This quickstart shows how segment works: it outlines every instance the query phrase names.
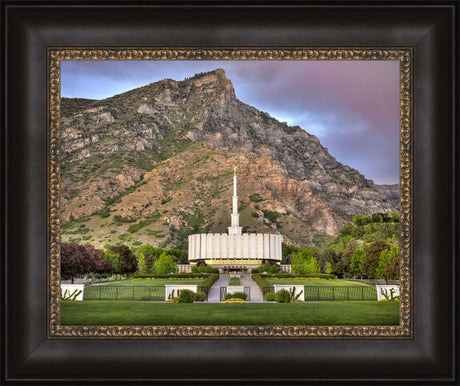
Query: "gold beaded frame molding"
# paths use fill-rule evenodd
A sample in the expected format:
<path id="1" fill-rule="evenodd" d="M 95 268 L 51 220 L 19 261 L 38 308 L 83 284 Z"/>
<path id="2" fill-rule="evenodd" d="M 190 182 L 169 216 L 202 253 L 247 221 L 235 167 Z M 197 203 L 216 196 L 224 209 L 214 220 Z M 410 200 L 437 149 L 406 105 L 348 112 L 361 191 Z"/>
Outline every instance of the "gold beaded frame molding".
<path id="1" fill-rule="evenodd" d="M 49 48 L 47 52 L 48 100 L 48 203 L 48 274 L 47 278 L 48 294 L 48 338 L 90 338 L 101 339 L 106 338 L 157 339 L 242 338 L 295 339 L 304 338 L 337 339 L 341 338 L 374 339 L 411 339 L 413 335 L 413 325 L 412 228 L 413 140 L 413 48 L 227 48 L 223 49 L 177 48 Z M 386 60 L 399 61 L 400 69 L 400 320 L 399 325 L 391 326 L 67 326 L 60 324 L 60 126 L 60 63 L 66 60 L 232 60 L 293 60 L 297 61 L 318 60 Z"/>

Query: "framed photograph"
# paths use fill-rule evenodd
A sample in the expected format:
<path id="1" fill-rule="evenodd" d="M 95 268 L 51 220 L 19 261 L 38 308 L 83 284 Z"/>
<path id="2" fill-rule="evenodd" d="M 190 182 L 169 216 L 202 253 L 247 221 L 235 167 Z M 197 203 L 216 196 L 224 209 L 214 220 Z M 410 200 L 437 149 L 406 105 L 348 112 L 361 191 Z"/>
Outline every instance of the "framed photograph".
<path id="1" fill-rule="evenodd" d="M 403 383 L 416 379 L 426 382 L 457 382 L 455 276 L 457 188 L 455 117 L 456 2 L 442 6 L 372 6 L 248 3 L 170 4 L 31 5 L 14 2 L 3 7 L 6 22 L 5 47 L 4 205 L 5 277 L 4 380 L 114 382 L 299 383 L 380 380 Z"/>

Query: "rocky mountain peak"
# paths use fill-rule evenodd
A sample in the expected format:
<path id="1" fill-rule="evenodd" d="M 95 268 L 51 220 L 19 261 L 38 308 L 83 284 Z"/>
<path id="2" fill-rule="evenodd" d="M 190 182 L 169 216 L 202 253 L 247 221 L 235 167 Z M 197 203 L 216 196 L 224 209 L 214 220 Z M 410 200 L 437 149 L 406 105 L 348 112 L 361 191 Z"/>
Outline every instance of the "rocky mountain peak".
<path id="1" fill-rule="evenodd" d="M 61 159 L 64 183 L 68 186 L 69 204 L 76 199 L 70 199 L 71 192 L 84 190 L 97 180 L 108 180 L 108 184 L 100 182 L 93 186 L 97 196 L 92 205 L 87 204 L 71 211 L 75 214 L 101 209 L 105 198 L 100 195 L 101 190 L 121 194 L 125 186 L 120 185 L 114 177 L 123 173 L 127 167 L 135 167 L 137 172 L 130 172 L 134 181 L 139 181 L 140 176 L 168 160 L 181 154 L 193 144 L 199 144 L 219 152 L 221 159 L 226 154 L 243 154 L 251 160 L 269 160 L 275 166 L 259 170 L 256 178 L 265 178 L 265 171 L 276 169 L 281 173 L 271 200 L 278 196 L 291 199 L 289 210 L 308 225 L 320 232 L 335 234 L 342 225 L 356 214 L 370 214 L 398 209 L 398 188 L 392 189 L 390 194 L 377 190 L 372 181 L 367 179 L 358 171 L 337 161 L 320 142 L 317 137 L 308 133 L 298 126 L 290 126 L 236 98 L 233 84 L 221 68 L 210 72 L 197 74 L 181 81 L 166 79 L 102 100 L 76 99 L 63 98 L 61 105 Z M 322 217 L 309 214 L 311 208 L 322 208 L 320 212 L 324 215 L 327 206 L 330 210 L 327 223 L 321 224 L 317 219 Z M 195 169 L 191 163 L 187 173 L 193 174 Z M 266 212 L 270 208 L 267 191 Z M 168 197 L 159 197 L 160 202 Z M 287 183 L 282 178 L 293 181 Z"/>

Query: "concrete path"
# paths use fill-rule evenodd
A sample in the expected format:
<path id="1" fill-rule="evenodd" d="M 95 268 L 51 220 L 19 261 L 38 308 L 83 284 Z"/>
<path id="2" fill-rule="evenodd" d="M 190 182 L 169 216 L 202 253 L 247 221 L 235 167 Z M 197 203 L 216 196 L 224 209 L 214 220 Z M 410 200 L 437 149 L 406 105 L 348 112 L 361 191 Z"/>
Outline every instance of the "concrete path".
<path id="1" fill-rule="evenodd" d="M 264 301 L 262 292 L 260 288 L 257 283 L 253 280 L 249 274 L 246 274 L 241 276 L 241 281 L 243 286 L 248 287 L 250 287 L 250 302 L 262 302 Z"/>
<path id="2" fill-rule="evenodd" d="M 264 302 L 262 292 L 259 287 L 255 281 L 251 279 L 251 276 L 247 274 L 242 274 L 241 279 L 242 285 L 246 287 L 250 287 L 250 298 L 249 302 Z M 219 278 L 213 285 L 210 289 L 208 293 L 208 302 L 212 303 L 216 303 L 220 302 L 220 287 L 224 287 L 227 286 L 230 276 L 227 274 L 221 274 Z"/>
<path id="3" fill-rule="evenodd" d="M 215 282 L 209 290 L 208 295 L 208 302 L 213 303 L 219 303 L 220 301 L 220 287 L 223 287 L 227 285 L 229 280 L 229 275 L 227 274 L 220 274 L 220 275 L 219 279 Z"/>

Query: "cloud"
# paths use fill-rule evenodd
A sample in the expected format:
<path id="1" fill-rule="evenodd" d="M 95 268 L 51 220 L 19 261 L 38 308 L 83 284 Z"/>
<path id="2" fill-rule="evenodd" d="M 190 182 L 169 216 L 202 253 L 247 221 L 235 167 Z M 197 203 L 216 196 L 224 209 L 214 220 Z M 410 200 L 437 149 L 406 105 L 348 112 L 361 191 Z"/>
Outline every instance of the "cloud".
<path id="1" fill-rule="evenodd" d="M 181 80 L 196 73 L 210 71 L 217 68 L 223 68 L 235 87 L 235 93 L 241 101 L 268 113 L 274 117 L 291 125 L 297 125 L 318 137 L 322 143 L 336 159 L 357 169 L 367 177 L 379 183 L 397 183 L 399 179 L 399 70 L 398 61 L 188 61 L 63 61 L 61 87 L 63 96 L 100 99 L 166 78 Z"/>

